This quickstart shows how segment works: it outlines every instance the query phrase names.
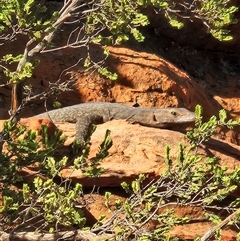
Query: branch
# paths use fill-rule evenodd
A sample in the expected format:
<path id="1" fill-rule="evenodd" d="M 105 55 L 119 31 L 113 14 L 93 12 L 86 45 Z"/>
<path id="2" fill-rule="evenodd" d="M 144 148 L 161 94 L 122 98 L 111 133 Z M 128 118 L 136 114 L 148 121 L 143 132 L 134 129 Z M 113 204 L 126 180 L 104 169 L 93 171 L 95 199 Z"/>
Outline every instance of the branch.
<path id="1" fill-rule="evenodd" d="M 13 240 L 18 241 L 22 240 L 27 241 L 31 241 L 35 240 L 42 241 L 61 241 L 65 240 L 74 241 L 80 241 L 84 240 L 93 241 L 108 240 L 114 236 L 112 235 L 107 234 L 103 235 L 97 235 L 89 231 L 76 230 L 74 231 L 70 231 L 54 233 L 46 233 L 38 234 L 35 232 L 18 232 L 10 233 L 10 234 L 3 231 L 0 232 L 0 240 L 3 241 L 9 241 Z"/>
<path id="2" fill-rule="evenodd" d="M 55 29 L 53 31 L 51 27 L 45 30 L 46 34 L 46 36 L 34 47 L 30 50 L 30 46 L 36 41 L 33 37 L 27 43 L 24 51 L 24 55 L 20 62 L 19 62 L 17 67 L 17 71 L 19 71 L 25 66 L 26 62 L 31 62 L 32 58 L 39 53 L 46 47 L 46 43 L 51 43 L 56 33 L 60 27 L 64 23 L 66 19 L 71 17 L 71 14 L 76 5 L 78 4 L 79 0 L 70 0 L 64 2 L 64 5 L 60 11 L 60 15 L 55 21 L 52 25 Z M 16 117 L 20 115 L 16 113 L 18 109 L 22 110 L 23 104 L 21 104 L 22 100 L 23 84 L 22 83 L 18 83 L 13 85 L 12 91 L 11 106 L 10 115 L 12 120 L 17 121 Z M 22 106 L 19 108 L 20 104 Z"/>
<path id="3" fill-rule="evenodd" d="M 229 222 L 234 221 L 232 220 L 236 217 L 235 216 L 239 215 L 240 209 L 240 208 L 238 209 L 226 218 L 219 224 L 212 228 L 206 233 L 204 235 L 201 239 L 201 241 L 206 241 L 213 237 L 215 234 L 215 232 L 219 229 L 221 229 L 225 226 L 229 224 Z"/>

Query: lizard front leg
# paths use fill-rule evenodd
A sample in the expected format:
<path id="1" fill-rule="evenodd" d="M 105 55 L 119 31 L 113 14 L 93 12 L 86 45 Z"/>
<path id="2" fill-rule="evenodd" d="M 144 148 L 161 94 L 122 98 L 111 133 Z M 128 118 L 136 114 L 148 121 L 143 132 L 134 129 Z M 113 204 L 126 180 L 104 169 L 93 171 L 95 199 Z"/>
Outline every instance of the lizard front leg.
<path id="1" fill-rule="evenodd" d="M 96 114 L 93 114 L 89 115 L 84 115 L 79 118 L 76 123 L 76 135 L 75 139 L 81 144 L 84 143 L 85 138 L 92 124 L 102 124 L 104 121 L 103 116 Z"/>

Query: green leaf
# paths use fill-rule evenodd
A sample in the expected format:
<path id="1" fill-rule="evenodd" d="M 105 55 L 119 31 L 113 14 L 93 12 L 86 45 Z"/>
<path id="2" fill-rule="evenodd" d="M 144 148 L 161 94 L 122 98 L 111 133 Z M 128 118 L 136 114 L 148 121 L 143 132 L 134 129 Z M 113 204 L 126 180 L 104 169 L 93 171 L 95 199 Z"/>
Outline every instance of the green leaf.
<path id="1" fill-rule="evenodd" d="M 166 1 L 153 0 L 151 1 L 153 5 L 154 6 L 160 8 L 160 9 L 163 8 L 163 9 L 169 7 L 169 3 Z"/>
<path id="2" fill-rule="evenodd" d="M 134 193 L 136 194 L 137 193 L 140 191 L 140 185 L 139 181 L 133 181 L 131 185 Z"/>
<path id="3" fill-rule="evenodd" d="M 53 106 L 55 108 L 61 108 L 62 106 L 61 102 L 57 101 L 54 101 Z"/>
<path id="4" fill-rule="evenodd" d="M 26 202 L 27 203 L 30 199 L 30 189 L 28 185 L 27 184 L 23 184 L 23 194 L 24 202 Z"/>
<path id="5" fill-rule="evenodd" d="M 143 42 L 145 38 L 140 32 L 140 31 L 135 28 L 134 27 L 131 31 L 131 32 L 136 40 L 139 42 Z"/>
<path id="6" fill-rule="evenodd" d="M 121 185 L 123 189 L 124 189 L 126 193 L 129 193 L 130 191 L 129 185 L 125 182 L 122 182 Z"/>
<path id="7" fill-rule="evenodd" d="M 181 22 L 174 16 L 175 17 L 171 17 L 169 21 L 169 22 L 171 26 L 176 28 L 179 29 L 183 28 L 184 24 Z"/>
<path id="8" fill-rule="evenodd" d="M 129 36 L 125 34 L 120 34 L 122 35 L 118 35 L 115 41 L 115 43 L 116 45 L 120 45 L 121 43 L 129 40 Z"/>
<path id="9" fill-rule="evenodd" d="M 145 9 L 148 5 L 149 7 L 149 5 L 151 2 L 151 0 L 137 0 L 137 4 L 144 7 Z"/>
<path id="10" fill-rule="evenodd" d="M 119 76 L 115 73 L 110 72 L 106 67 L 102 68 L 104 67 L 100 67 L 99 69 L 98 67 L 98 72 L 105 77 L 111 80 L 116 80 L 118 77 Z"/>

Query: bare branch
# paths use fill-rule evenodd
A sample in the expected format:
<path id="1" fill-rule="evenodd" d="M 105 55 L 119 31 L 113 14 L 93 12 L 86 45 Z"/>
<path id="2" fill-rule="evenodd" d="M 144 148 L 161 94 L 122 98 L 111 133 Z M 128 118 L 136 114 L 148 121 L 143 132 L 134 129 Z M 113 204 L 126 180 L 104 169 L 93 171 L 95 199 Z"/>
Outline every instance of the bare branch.
<path id="1" fill-rule="evenodd" d="M 237 209 L 236 211 L 231 214 L 226 218 L 219 224 L 212 228 L 208 231 L 201 237 L 201 241 L 206 241 L 211 239 L 215 234 L 217 230 L 221 229 L 227 225 L 232 221 L 238 216 L 239 216 L 240 210 L 240 209 Z"/>
<path id="2" fill-rule="evenodd" d="M 10 233 L 10 234 L 3 231 L 0 232 L 0 235 L 1 241 L 19 240 L 32 241 L 32 240 L 45 241 L 67 240 L 72 241 L 70 240 L 78 241 L 82 240 L 97 241 L 104 240 L 108 240 L 114 235 L 106 235 L 108 234 L 102 235 L 97 235 L 89 231 L 76 230 L 74 231 L 70 231 L 55 233 L 42 233 L 38 234 L 35 232 L 16 232 Z"/>

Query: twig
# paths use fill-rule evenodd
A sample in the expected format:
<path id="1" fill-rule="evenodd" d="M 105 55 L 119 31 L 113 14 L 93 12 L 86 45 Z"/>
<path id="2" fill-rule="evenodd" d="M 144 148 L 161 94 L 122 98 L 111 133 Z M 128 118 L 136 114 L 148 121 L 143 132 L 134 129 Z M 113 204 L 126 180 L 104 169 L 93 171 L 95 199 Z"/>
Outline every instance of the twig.
<path id="1" fill-rule="evenodd" d="M 201 241 L 206 241 L 213 237 L 216 231 L 217 230 L 222 228 L 228 224 L 228 223 L 234 219 L 235 215 L 239 214 L 240 210 L 240 208 L 238 209 L 226 218 L 219 224 L 212 228 L 208 231 L 204 235 L 201 239 Z"/>
<path id="2" fill-rule="evenodd" d="M 112 235 L 106 235 L 108 234 L 101 235 L 97 235 L 89 231 L 76 230 L 74 231 L 70 231 L 54 233 L 44 233 L 26 232 L 21 232 L 7 233 L 3 231 L 0 232 L 0 239 L 1 241 L 20 240 L 30 241 L 34 240 L 43 241 L 62 241 L 68 239 L 66 240 L 79 241 L 86 240 L 91 241 L 110 240 L 108 239 L 112 237 Z"/>

